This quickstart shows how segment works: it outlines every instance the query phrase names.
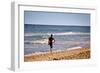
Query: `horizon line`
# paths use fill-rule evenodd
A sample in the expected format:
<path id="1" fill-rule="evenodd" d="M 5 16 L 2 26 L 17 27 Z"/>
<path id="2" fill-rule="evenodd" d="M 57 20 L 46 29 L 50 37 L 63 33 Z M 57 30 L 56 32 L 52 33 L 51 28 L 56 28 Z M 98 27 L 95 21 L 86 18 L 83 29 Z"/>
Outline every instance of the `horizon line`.
<path id="1" fill-rule="evenodd" d="M 85 26 L 83 25 L 67 25 L 61 24 L 63 25 L 51 25 L 54 26 Z M 27 25 L 47 25 L 45 24 L 24 24 Z M 51 24 L 46 24 L 49 25 Z"/>

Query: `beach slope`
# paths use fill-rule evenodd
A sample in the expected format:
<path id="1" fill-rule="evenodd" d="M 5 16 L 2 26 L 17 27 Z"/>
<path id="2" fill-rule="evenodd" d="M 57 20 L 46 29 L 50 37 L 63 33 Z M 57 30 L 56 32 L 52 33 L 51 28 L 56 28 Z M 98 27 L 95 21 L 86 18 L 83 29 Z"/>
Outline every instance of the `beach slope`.
<path id="1" fill-rule="evenodd" d="M 88 48 L 77 48 L 79 49 L 66 50 L 68 49 L 61 51 L 55 51 L 51 53 L 49 52 L 40 54 L 36 54 L 26 55 L 24 57 L 24 61 L 26 62 L 39 61 L 46 61 L 59 60 L 68 60 L 81 59 L 89 59 L 90 57 L 90 49 Z"/>

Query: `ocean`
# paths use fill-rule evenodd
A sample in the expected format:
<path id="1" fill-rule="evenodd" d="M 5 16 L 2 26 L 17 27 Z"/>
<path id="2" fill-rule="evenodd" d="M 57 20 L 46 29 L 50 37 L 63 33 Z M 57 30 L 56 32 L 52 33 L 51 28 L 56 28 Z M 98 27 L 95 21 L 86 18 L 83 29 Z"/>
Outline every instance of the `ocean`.
<path id="1" fill-rule="evenodd" d="M 26 55 L 34 53 L 49 52 L 50 48 L 48 44 L 48 39 L 52 33 L 55 40 L 55 42 L 52 49 L 54 50 L 52 51 L 62 50 L 71 48 L 80 47 L 84 48 L 86 47 L 90 47 L 90 26 L 73 26 L 57 25 L 44 25 L 28 24 L 24 24 L 24 55 Z"/>

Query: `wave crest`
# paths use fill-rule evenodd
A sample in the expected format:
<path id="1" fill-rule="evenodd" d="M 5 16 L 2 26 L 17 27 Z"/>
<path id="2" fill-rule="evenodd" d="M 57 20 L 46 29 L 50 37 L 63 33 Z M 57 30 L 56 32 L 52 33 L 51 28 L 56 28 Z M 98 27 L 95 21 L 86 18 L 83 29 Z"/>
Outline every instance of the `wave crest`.
<path id="1" fill-rule="evenodd" d="M 40 39 L 42 40 L 30 41 L 24 41 L 25 44 L 48 44 L 48 39 Z"/>
<path id="2" fill-rule="evenodd" d="M 90 35 L 90 33 L 80 32 L 62 32 L 60 33 L 51 33 L 54 35 L 60 35 L 58 36 L 63 35 Z M 52 34 L 50 33 L 25 33 L 24 36 L 42 36 L 47 35 L 48 36 Z"/>

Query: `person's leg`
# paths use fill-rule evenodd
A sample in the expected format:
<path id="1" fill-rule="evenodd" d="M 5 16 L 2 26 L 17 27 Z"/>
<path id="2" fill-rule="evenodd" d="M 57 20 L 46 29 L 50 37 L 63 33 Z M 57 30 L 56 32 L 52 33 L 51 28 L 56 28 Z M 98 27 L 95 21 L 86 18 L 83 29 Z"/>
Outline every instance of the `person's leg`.
<path id="1" fill-rule="evenodd" d="M 50 44 L 50 51 L 52 54 L 52 48 L 53 48 L 52 44 Z"/>

